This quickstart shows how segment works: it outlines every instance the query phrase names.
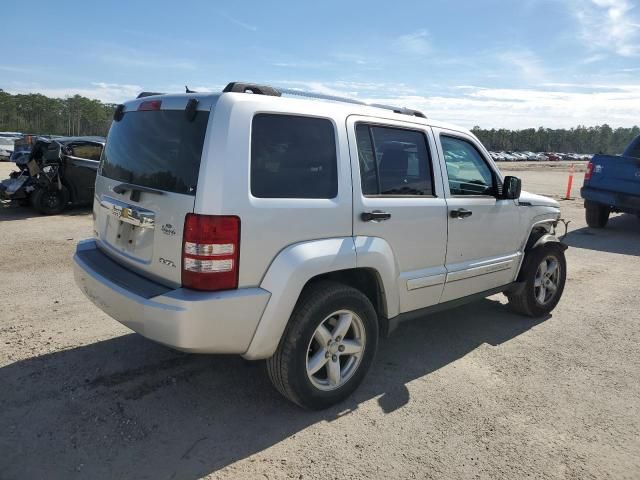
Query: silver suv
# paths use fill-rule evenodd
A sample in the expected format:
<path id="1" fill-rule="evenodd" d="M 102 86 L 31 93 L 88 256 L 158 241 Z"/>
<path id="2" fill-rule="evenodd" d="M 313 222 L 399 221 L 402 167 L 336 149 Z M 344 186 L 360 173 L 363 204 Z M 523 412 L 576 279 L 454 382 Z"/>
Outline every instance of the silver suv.
<path id="1" fill-rule="evenodd" d="M 151 340 L 187 352 L 239 354 L 250 360 L 266 359 L 268 373 L 277 390 L 294 402 L 307 408 L 324 408 L 347 397 L 363 379 L 372 364 L 380 337 L 388 335 L 399 322 L 500 292 L 506 294 L 513 309 L 529 316 L 547 315 L 559 302 L 566 279 L 565 247 L 553 234 L 561 213 L 557 201 L 520 191 L 520 179 L 502 176 L 486 149 L 469 131 L 428 119 L 418 111 L 329 98 L 304 98 L 300 92 L 284 93 L 271 87 L 232 82 L 219 94 L 142 95 L 116 109 L 97 177 L 94 202 L 95 238 L 79 242 L 74 258 L 76 282 L 92 302 L 115 319 Z"/>

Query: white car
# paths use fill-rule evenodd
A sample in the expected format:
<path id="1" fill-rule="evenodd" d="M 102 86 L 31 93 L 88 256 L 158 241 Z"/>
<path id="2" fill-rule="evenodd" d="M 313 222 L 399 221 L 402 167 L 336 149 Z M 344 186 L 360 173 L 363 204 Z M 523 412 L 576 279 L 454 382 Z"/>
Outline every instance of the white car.
<path id="1" fill-rule="evenodd" d="M 389 334 L 401 322 L 503 291 L 513 309 L 529 316 L 546 316 L 560 300 L 566 279 L 565 247 L 553 234 L 561 213 L 557 201 L 520 191 L 520 179 L 503 176 L 482 144 L 468 130 L 429 119 L 418 111 L 344 101 L 288 96 L 269 86 L 232 83 L 221 93 L 142 96 L 117 107 L 96 180 L 94 207 L 95 237 L 79 243 L 74 258 L 76 283 L 94 304 L 124 325 L 152 340 L 188 352 L 237 354 L 251 360 L 265 359 L 268 373 L 277 390 L 294 402 L 307 408 L 324 408 L 345 398 L 356 389 L 373 363 L 379 339 Z"/>
<path id="2" fill-rule="evenodd" d="M 6 137 L 0 136 L 0 161 L 9 161 L 14 151 L 14 141 L 17 140 L 13 137 Z"/>

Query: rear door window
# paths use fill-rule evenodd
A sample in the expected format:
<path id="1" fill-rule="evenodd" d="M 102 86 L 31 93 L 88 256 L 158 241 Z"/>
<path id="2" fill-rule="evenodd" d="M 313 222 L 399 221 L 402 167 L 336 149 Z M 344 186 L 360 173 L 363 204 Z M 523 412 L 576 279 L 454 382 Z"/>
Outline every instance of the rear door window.
<path id="1" fill-rule="evenodd" d="M 204 140 L 210 112 L 198 111 L 194 119 L 190 120 L 183 110 L 159 110 L 126 112 L 121 120 L 112 123 L 102 158 L 101 175 L 115 180 L 165 191 L 183 194 L 195 195 Z"/>
<path id="2" fill-rule="evenodd" d="M 253 119 L 251 145 L 251 194 L 259 198 L 335 198 L 337 194 L 337 159 L 334 126 L 328 119 L 278 114 L 257 114 Z"/>

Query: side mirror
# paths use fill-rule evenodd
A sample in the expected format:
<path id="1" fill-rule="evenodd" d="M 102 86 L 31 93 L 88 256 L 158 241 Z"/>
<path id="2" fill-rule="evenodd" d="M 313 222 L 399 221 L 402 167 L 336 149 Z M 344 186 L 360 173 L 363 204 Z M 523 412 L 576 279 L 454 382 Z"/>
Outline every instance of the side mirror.
<path id="1" fill-rule="evenodd" d="M 503 181 L 502 196 L 503 199 L 517 199 L 520 197 L 522 184 L 521 180 L 517 177 L 511 176 L 506 176 Z"/>

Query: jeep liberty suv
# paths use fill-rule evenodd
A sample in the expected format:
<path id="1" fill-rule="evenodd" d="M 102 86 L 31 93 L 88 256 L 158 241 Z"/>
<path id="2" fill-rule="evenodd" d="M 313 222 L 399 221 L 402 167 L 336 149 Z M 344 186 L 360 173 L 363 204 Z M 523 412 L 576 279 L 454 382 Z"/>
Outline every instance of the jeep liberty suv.
<path id="1" fill-rule="evenodd" d="M 553 234 L 561 213 L 557 201 L 520 191 L 520 179 L 502 176 L 485 148 L 469 131 L 428 119 L 421 112 L 295 92 L 283 92 L 267 86 L 231 83 L 220 94 L 143 94 L 116 109 L 96 180 L 94 204 L 94 238 L 79 243 L 74 258 L 76 282 L 94 304 L 127 327 L 159 343 L 187 352 L 238 354 L 249 360 L 265 359 L 271 383 L 287 398 L 306 408 L 324 408 L 342 400 L 356 389 L 373 363 L 379 338 L 387 335 L 402 321 L 503 291 L 513 309 L 528 316 L 544 316 L 556 306 L 562 294 L 566 278 L 565 247 Z"/>

